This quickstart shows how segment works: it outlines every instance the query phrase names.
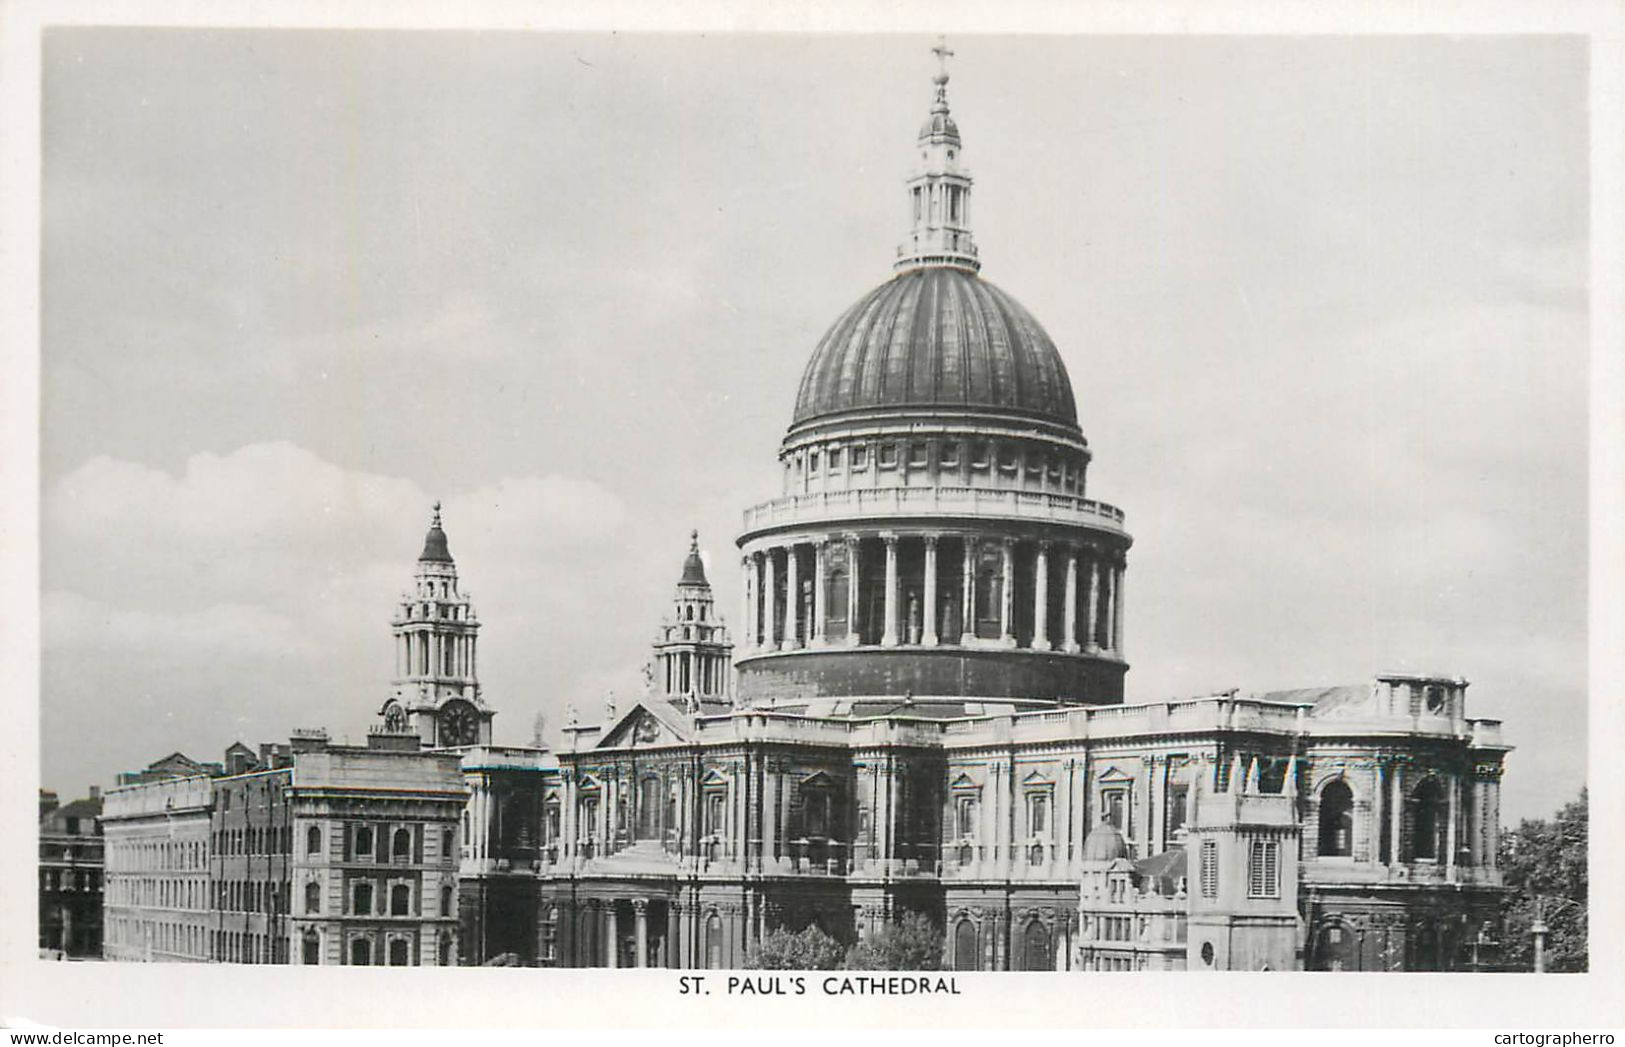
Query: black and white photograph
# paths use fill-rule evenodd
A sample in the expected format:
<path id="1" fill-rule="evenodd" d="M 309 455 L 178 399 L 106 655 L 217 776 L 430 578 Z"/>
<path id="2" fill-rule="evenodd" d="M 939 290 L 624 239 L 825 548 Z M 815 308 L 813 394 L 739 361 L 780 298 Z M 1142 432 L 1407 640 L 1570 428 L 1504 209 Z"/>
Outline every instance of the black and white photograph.
<path id="1" fill-rule="evenodd" d="M 1599 186 L 1594 38 L 1575 32 L 1205 32 L 981 25 L 700 26 L 195 22 L 43 20 L 26 123 L 37 137 L 36 230 L 5 245 L 37 270 L 10 359 L 26 360 L 4 451 L 20 490 L 6 599 L 28 617 L 5 648 L 37 669 L 14 680 L 13 807 L 37 790 L 37 837 L 18 852 L 7 932 L 28 984 L 164 984 L 155 964 L 199 964 L 192 986 L 325 985 L 322 1018 L 218 1010 L 219 992 L 120 1003 L 156 1027 L 372 1024 L 377 1002 L 337 1011 L 342 986 L 414 985 L 393 1022 L 482 993 L 637 992 L 637 1021 L 723 1021 L 730 1000 L 771 1024 L 845 1004 L 928 1024 L 964 1010 L 996 1025 L 1009 992 L 1076 1026 L 1117 994 L 1396 997 L 1390 1015 L 1209 1012 L 1209 1024 L 1625 1025 L 1611 927 L 1590 895 L 1590 793 L 1619 802 L 1593 755 L 1618 746 L 1617 680 L 1618 538 L 1596 539 L 1599 514 L 1619 501 L 1598 429 L 1619 417 L 1596 383 L 1620 365 L 1598 326 Z M 61 1028 L 140 1024 L 83 1002 L 34 1011 L 14 987 L 0 1011 Z M 1202 1023 L 1116 1002 L 1112 1024 Z"/>

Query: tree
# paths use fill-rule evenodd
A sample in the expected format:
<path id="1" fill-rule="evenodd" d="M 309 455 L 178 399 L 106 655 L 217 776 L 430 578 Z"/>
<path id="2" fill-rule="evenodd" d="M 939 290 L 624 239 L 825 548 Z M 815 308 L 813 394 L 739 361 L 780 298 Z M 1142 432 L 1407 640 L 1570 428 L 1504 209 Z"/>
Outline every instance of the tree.
<path id="1" fill-rule="evenodd" d="M 847 950 L 844 967 L 853 970 L 929 971 L 941 969 L 946 939 L 923 913 L 906 912 L 900 922 L 886 924 Z"/>
<path id="2" fill-rule="evenodd" d="M 1552 820 L 1525 820 L 1502 837 L 1499 859 L 1508 893 L 1503 901 L 1503 961 L 1513 970 L 1533 970 L 1533 923 L 1538 903 L 1547 926 L 1544 969 L 1555 972 L 1582 972 L 1588 970 L 1587 919 L 1588 889 L 1588 792 L 1583 788 L 1578 798 L 1564 806 Z"/>
<path id="3" fill-rule="evenodd" d="M 774 970 L 834 970 L 840 967 L 843 956 L 841 944 L 817 927 L 811 925 L 801 931 L 792 933 L 782 928 L 771 930 L 758 942 L 751 945 L 743 965 L 747 969 Z"/>

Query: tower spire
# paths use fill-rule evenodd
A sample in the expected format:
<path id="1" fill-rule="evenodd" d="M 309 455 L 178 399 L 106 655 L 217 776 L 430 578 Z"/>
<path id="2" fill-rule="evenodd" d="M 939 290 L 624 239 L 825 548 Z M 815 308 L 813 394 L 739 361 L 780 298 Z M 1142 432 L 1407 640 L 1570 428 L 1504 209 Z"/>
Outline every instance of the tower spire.
<path id="1" fill-rule="evenodd" d="M 961 141 L 958 128 L 951 115 L 945 91 L 950 78 L 946 61 L 954 55 L 942 36 L 931 50 L 939 62 L 933 81 L 935 92 L 930 111 L 917 139 L 917 169 L 907 182 L 911 220 L 910 236 L 900 245 L 894 268 L 899 271 L 935 266 L 948 266 L 976 272 L 980 265 L 969 222 L 970 191 L 973 179 L 959 163 Z"/>

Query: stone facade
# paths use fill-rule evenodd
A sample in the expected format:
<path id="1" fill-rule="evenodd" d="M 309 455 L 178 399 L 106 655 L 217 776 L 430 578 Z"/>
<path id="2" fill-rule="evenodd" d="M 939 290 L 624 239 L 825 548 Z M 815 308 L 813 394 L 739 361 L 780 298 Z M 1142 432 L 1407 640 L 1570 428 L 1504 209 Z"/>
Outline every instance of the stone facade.
<path id="1" fill-rule="evenodd" d="M 98 788 L 92 787 L 90 797 L 60 805 L 54 792 L 40 790 L 39 859 L 39 948 L 43 956 L 68 959 L 95 958 L 102 956 L 102 924 L 104 849 L 100 820 L 102 802 Z"/>
<path id="2" fill-rule="evenodd" d="M 456 755 L 420 752 L 416 736 L 377 733 L 366 747 L 329 745 L 321 732 L 296 734 L 281 765 L 233 775 L 179 777 L 121 787 L 108 793 L 104 818 L 107 845 L 106 956 L 113 960 L 426 966 L 458 963 L 458 824 L 468 799 Z"/>

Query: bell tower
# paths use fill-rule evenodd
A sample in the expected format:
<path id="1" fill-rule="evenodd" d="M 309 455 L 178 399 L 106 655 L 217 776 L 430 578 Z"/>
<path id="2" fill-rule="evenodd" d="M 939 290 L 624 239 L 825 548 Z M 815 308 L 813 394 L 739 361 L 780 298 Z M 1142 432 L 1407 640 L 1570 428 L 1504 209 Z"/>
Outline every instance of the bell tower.
<path id="1" fill-rule="evenodd" d="M 655 695 L 684 705 L 694 712 L 704 703 L 728 702 L 732 646 L 726 626 L 717 615 L 713 594 L 698 547 L 698 531 L 691 531 L 691 543 L 676 590 L 673 611 L 662 624 L 653 647 L 651 663 L 651 688 Z"/>
<path id="2" fill-rule="evenodd" d="M 476 671 L 478 621 L 468 593 L 460 589 L 457 571 L 442 524 L 440 503 L 434 503 L 432 520 L 416 565 L 412 592 L 402 594 L 392 623 L 396 663 L 392 694 L 379 712 L 386 732 L 415 734 L 429 747 L 490 744 L 493 711 L 485 705 Z"/>

